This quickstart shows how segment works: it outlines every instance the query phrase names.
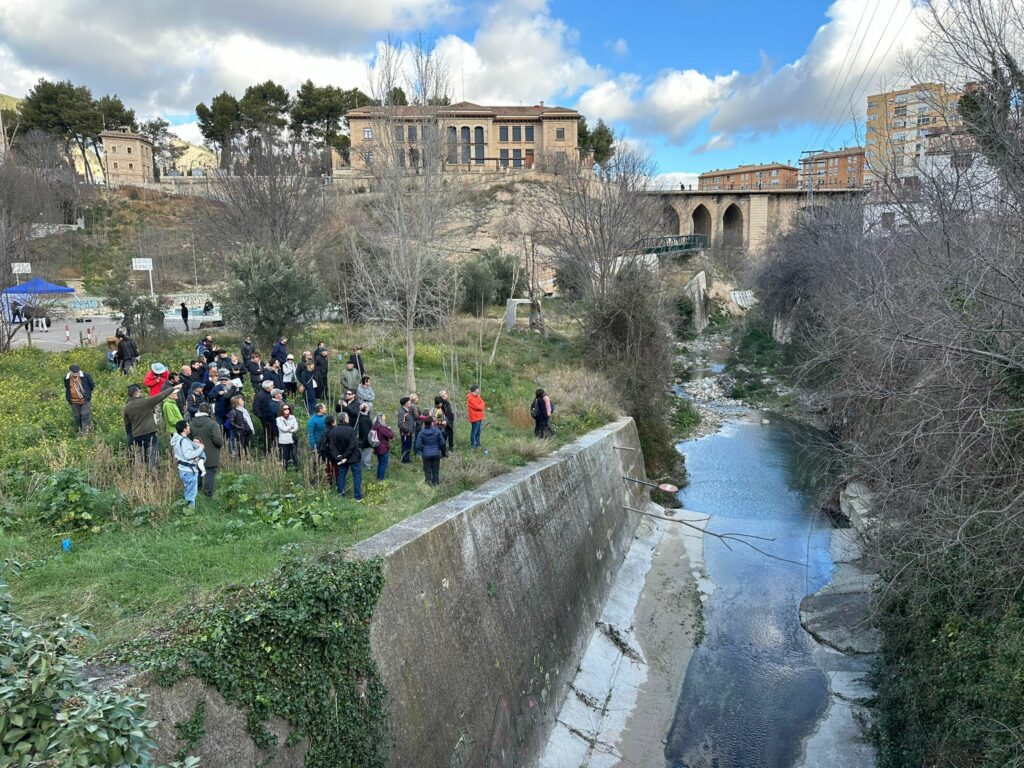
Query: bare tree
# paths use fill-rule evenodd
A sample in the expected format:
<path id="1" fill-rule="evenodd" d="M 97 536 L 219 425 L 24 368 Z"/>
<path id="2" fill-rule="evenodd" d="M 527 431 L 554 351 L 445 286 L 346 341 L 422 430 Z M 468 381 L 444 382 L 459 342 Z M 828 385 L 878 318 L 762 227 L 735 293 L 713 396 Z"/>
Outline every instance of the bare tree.
<path id="1" fill-rule="evenodd" d="M 626 410 L 636 419 L 649 469 L 653 476 L 666 475 L 677 467 L 678 455 L 671 443 L 668 421 L 667 381 L 671 379 L 672 341 L 668 320 L 668 286 L 657 257 L 645 253 L 642 240 L 658 232 L 661 209 L 654 196 L 646 194 L 653 168 L 649 158 L 633 149 L 620 150 L 605 166 L 592 168 L 563 163 L 559 175 L 543 199 L 548 215 L 541 236 L 551 255 L 560 291 L 566 292 L 562 280 L 570 282 L 578 302 L 576 315 L 583 326 L 591 352 L 589 361 L 620 384 Z"/>
<path id="2" fill-rule="evenodd" d="M 642 239 L 657 231 L 661 211 L 654 196 L 645 194 L 654 170 L 649 156 L 633 149 L 622 149 L 604 166 L 591 167 L 563 161 L 558 167 L 558 181 L 542 193 L 548 211 L 547 224 L 541 235 L 544 244 L 553 252 L 557 270 L 575 285 L 588 301 L 599 302 L 606 299 L 618 272 L 648 260 L 638 247 Z"/>
<path id="3" fill-rule="evenodd" d="M 407 388 L 415 389 L 415 327 L 443 324 L 452 316 L 456 286 L 455 270 L 451 263 L 453 237 L 459 225 L 461 192 L 458 183 L 446 178 L 443 170 L 448 147 L 445 115 L 441 104 L 447 101 L 447 78 L 445 68 L 437 53 L 420 40 L 405 48 L 393 40 L 382 47 L 371 75 L 372 95 L 380 105 L 374 110 L 372 123 L 373 143 L 366 158 L 374 186 L 364 202 L 352 238 L 356 284 L 364 297 L 363 317 L 379 326 L 400 328 L 404 338 Z M 402 86 L 413 102 L 407 106 L 389 105 L 389 96 Z"/>
<path id="4" fill-rule="evenodd" d="M 1021 654 L 1019 613 L 1024 564 L 1018 553 L 1024 513 L 1024 243 L 1022 235 L 1024 54 L 1024 14 L 1019 3 L 1000 0 L 964 0 L 931 8 L 931 37 L 915 63 L 920 82 L 942 81 L 963 92 L 957 109 L 963 120 L 932 130 L 919 164 L 903 173 L 914 182 L 889 185 L 886 197 L 868 202 L 863 223 L 852 211 L 807 218 L 776 241 L 760 287 L 768 310 L 791 314 L 795 322 L 794 342 L 804 354 L 803 380 L 829 394 L 831 425 L 843 439 L 847 475 L 866 479 L 875 491 L 879 524 L 872 534 L 872 552 L 887 577 L 876 616 L 885 636 L 879 724 L 884 764 L 954 766 L 1023 764 L 1020 689 L 1003 684 L 1009 676 L 993 672 Z"/>
<path id="5" fill-rule="evenodd" d="M 222 253 L 237 250 L 244 245 L 256 245 L 273 249 L 286 248 L 295 251 L 306 245 L 323 221 L 327 205 L 324 181 L 318 174 L 315 160 L 306 153 L 301 144 L 282 138 L 278 132 L 268 130 L 245 136 L 233 153 L 236 158 L 234 174 L 215 177 L 211 185 L 211 200 L 206 207 L 205 228 L 211 243 Z"/>

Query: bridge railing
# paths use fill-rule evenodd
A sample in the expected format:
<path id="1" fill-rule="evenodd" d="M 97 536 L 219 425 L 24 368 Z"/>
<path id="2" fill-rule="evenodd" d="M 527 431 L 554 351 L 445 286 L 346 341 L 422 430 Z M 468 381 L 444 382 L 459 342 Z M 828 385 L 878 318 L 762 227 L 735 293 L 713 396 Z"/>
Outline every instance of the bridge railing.
<path id="1" fill-rule="evenodd" d="M 642 238 L 637 245 L 637 252 L 655 255 L 668 255 L 704 249 L 708 247 L 708 237 L 704 235 L 692 234 L 688 235 L 680 235 Z"/>

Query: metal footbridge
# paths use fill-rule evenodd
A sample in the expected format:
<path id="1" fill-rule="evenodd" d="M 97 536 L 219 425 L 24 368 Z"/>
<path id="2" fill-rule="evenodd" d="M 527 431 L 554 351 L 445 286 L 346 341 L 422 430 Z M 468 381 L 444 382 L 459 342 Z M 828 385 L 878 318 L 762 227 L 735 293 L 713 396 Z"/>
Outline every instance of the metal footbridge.
<path id="1" fill-rule="evenodd" d="M 671 256 L 684 255 L 708 248 L 708 239 L 707 235 L 692 234 L 688 235 L 679 235 L 642 238 L 637 244 L 636 253 L 658 256 Z"/>

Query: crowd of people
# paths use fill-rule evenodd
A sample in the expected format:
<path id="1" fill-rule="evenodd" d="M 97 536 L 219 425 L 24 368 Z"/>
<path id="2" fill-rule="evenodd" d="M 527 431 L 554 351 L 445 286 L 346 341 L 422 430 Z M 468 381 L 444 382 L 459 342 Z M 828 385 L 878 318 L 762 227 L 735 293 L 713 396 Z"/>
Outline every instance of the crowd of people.
<path id="1" fill-rule="evenodd" d="M 139 383 L 129 385 L 123 415 L 128 448 L 137 463 L 154 470 L 158 459 L 160 430 L 169 432 L 171 450 L 188 504 L 194 505 L 200 491 L 212 497 L 223 448 L 233 457 L 246 457 L 256 450 L 278 456 L 285 469 L 299 469 L 305 452 L 316 465 L 316 473 L 345 497 L 350 473 L 353 499 L 363 500 L 363 474 L 375 468 L 377 481 L 387 478 L 392 442 L 397 438 L 400 463 L 411 463 L 415 456 L 421 459 L 426 483 L 439 485 L 441 460 L 455 450 L 456 410 L 445 388 L 424 405 L 416 392 L 400 398 L 393 428 L 380 406 L 359 345 L 353 348 L 341 372 L 332 414 L 328 348 L 324 342 L 300 355 L 298 362 L 288 348 L 288 337 L 279 337 L 265 361 L 250 336 L 246 336 L 237 353 L 219 348 L 207 334 L 196 345 L 194 358 L 173 371 L 161 362 L 152 362 Z M 80 434 L 91 429 L 91 399 L 96 384 L 91 376 L 73 364 L 64 379 L 66 398 Z M 119 331 L 110 345 L 109 362 L 128 377 L 138 364 L 139 348 L 125 331 Z M 478 384 L 472 385 L 466 395 L 471 449 L 480 448 L 487 407 Z M 531 406 L 537 437 L 550 436 L 551 399 L 539 389 Z M 296 409 L 306 412 L 305 435 L 301 435 Z"/>

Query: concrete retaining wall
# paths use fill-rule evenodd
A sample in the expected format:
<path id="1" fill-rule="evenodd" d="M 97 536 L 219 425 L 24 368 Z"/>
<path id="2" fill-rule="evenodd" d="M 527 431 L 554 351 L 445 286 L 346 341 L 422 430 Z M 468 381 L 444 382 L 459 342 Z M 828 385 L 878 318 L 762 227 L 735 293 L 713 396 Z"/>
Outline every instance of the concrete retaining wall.
<path id="1" fill-rule="evenodd" d="M 384 587 L 370 628 L 373 652 L 389 695 L 393 768 L 524 768 L 535 764 L 549 735 L 619 567 L 632 539 L 638 517 L 623 507 L 645 509 L 649 498 L 644 486 L 623 481 L 622 475 L 646 479 L 633 419 L 625 418 L 592 432 L 543 459 L 434 506 L 355 546 L 352 557 L 384 559 Z M 152 697 L 147 717 L 158 721 L 159 758 L 168 760 L 180 746 L 173 724 L 188 717 L 201 697 L 207 701 L 206 734 L 196 751 L 206 768 L 241 768 L 302 766 L 306 743 L 269 751 L 258 749 L 244 730 L 245 716 L 191 677 L 166 690 L 148 680 L 138 681 Z M 276 717 L 270 728 L 284 739 L 290 728 Z"/>
<path id="2" fill-rule="evenodd" d="M 617 570 L 631 541 L 637 518 L 622 507 L 646 508 L 647 495 L 642 486 L 623 482 L 621 475 L 645 478 L 634 422 L 624 419 L 593 432 L 544 459 L 435 506 L 358 545 L 356 557 L 385 557 L 385 584 L 370 632 L 374 653 L 390 697 L 391 721 L 395 743 L 391 763 L 394 767 L 428 766 L 508 768 L 533 765 L 546 741 Z"/>

